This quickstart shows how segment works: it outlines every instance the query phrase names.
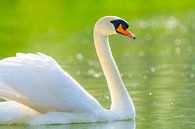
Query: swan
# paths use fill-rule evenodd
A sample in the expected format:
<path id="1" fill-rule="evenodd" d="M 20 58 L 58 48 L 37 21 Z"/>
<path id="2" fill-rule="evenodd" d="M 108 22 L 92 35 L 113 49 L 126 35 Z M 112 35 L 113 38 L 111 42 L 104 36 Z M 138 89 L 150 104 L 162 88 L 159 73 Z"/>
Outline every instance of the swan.
<path id="1" fill-rule="evenodd" d="M 30 124 L 34 125 L 45 124 L 57 124 L 78 123 L 89 122 L 112 121 L 135 119 L 135 109 L 132 101 L 124 85 L 112 55 L 108 40 L 108 36 L 115 34 L 120 34 L 135 39 L 136 37 L 134 34 L 128 31 L 129 24 L 124 19 L 114 16 L 104 16 L 95 23 L 94 32 L 94 41 L 97 54 L 109 87 L 111 98 L 111 108 L 108 110 L 102 107 L 96 99 L 92 96 L 72 77 L 60 67 L 60 66 L 53 58 L 42 53 L 31 54 L 17 53 L 15 57 L 8 57 L 0 60 L 0 96 L 7 101 L 0 102 L 0 124 Z"/>

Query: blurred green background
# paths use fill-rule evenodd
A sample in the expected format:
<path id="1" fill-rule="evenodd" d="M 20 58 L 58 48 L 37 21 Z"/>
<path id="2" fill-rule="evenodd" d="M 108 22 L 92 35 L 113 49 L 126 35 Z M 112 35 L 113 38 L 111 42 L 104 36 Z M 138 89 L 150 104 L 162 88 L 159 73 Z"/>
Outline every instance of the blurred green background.
<path id="1" fill-rule="evenodd" d="M 56 54 L 68 56 L 80 52 L 85 48 L 88 49 L 84 53 L 92 53 L 93 57 L 95 54 L 93 48 L 92 38 L 93 26 L 96 20 L 101 17 L 107 15 L 115 15 L 123 18 L 130 22 L 130 28 L 137 36 L 136 45 L 134 42 L 133 46 L 129 47 L 130 53 L 135 54 L 140 50 L 145 52 L 148 54 L 161 54 L 168 49 L 170 49 L 172 55 L 177 44 L 181 45 L 183 54 L 192 52 L 192 41 L 194 38 L 193 34 L 195 26 L 194 19 L 194 15 L 195 1 L 192 0 L 180 1 L 173 0 L 165 1 L 148 0 L 148 1 L 141 0 L 137 1 L 121 0 L 123 1 L 101 0 L 96 0 L 92 1 L 88 0 L 76 0 L 72 1 L 64 0 L 56 0 L 40 1 L 36 0 L 32 1 L 20 0 L 0 0 L 0 41 L 1 45 L 0 49 L 1 53 L 0 57 L 3 58 L 4 56 L 13 55 L 18 51 L 27 52 L 33 52 L 40 51 L 52 54 Z M 119 41 L 130 42 L 123 37 L 113 36 L 112 41 L 116 43 Z M 118 43 L 116 48 L 126 48 L 129 44 L 122 45 Z M 151 42 L 150 40 L 155 40 L 155 42 Z M 124 51 L 116 51 L 120 53 Z M 90 55 L 92 54 L 85 54 Z"/>
<path id="2" fill-rule="evenodd" d="M 110 98 L 108 89 L 100 66 L 95 52 L 92 35 L 94 23 L 101 17 L 107 15 L 115 15 L 124 18 L 129 22 L 131 31 L 137 35 L 137 39 L 134 41 L 122 36 L 116 35 L 110 37 L 110 44 L 115 58 L 123 79 L 134 102 L 137 111 L 136 126 L 138 129 L 151 128 L 149 129 L 157 128 L 161 129 L 168 128 L 189 129 L 195 127 L 195 106 L 194 102 L 195 96 L 195 41 L 195 0 L 171 0 L 167 1 L 147 0 L 121 0 L 119 1 L 107 0 L 36 0 L 32 1 L 28 0 L 0 0 L 0 59 L 4 58 L 8 56 L 13 56 L 18 52 L 22 52 L 26 53 L 31 52 L 42 52 L 55 58 L 63 68 L 67 71 L 87 89 L 92 95 L 96 97 L 101 104 L 107 108 L 110 106 Z"/>

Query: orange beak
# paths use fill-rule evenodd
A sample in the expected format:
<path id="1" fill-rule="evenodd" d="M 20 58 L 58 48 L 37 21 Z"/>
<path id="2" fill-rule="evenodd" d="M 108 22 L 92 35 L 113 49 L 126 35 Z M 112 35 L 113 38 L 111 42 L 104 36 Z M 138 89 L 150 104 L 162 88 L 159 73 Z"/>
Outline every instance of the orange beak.
<path id="1" fill-rule="evenodd" d="M 126 29 L 123 28 L 121 23 L 116 30 L 117 32 L 126 36 L 130 38 L 131 38 L 135 39 L 136 37 L 134 34 Z"/>

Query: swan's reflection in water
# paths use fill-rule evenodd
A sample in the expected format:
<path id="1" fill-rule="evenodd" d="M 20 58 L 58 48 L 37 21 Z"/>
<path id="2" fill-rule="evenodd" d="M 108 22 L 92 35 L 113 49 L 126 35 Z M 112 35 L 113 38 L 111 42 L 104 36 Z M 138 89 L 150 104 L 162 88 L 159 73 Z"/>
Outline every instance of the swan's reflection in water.
<path id="1" fill-rule="evenodd" d="M 136 125 L 135 121 L 131 120 L 132 121 L 121 121 L 109 122 L 93 123 L 77 124 L 58 125 L 54 125 L 38 126 L 16 126 L 18 125 L 14 126 L 0 126 L 0 129 L 6 129 L 4 128 L 9 129 L 135 129 Z"/>

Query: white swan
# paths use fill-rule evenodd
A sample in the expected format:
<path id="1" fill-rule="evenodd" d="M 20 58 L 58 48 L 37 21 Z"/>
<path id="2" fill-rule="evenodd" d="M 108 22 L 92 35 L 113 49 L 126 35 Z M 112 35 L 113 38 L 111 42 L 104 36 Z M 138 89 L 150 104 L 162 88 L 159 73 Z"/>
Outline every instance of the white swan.
<path id="1" fill-rule="evenodd" d="M 105 16 L 96 22 L 94 30 L 94 38 L 96 50 L 110 90 L 112 104 L 110 110 L 105 109 L 97 102 L 95 98 L 85 91 L 85 89 L 58 65 L 54 59 L 41 53 L 33 54 L 29 54 L 17 53 L 16 57 L 9 57 L 0 61 L 0 96 L 7 100 L 7 101 L 0 103 L 0 124 L 15 124 L 19 123 L 30 124 L 54 124 L 77 123 L 87 122 L 110 121 L 132 119 L 135 117 L 135 111 L 133 103 L 124 85 L 119 73 L 118 69 L 112 56 L 108 41 L 108 36 L 110 35 L 119 33 L 135 39 L 135 35 L 128 31 L 128 23 L 124 20 L 118 17 L 112 16 Z"/>

